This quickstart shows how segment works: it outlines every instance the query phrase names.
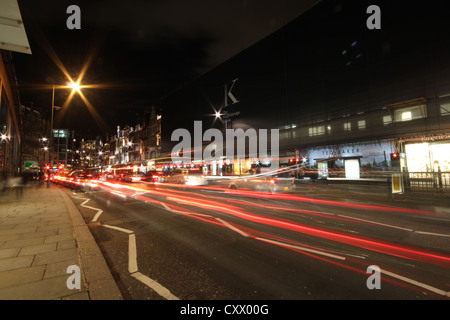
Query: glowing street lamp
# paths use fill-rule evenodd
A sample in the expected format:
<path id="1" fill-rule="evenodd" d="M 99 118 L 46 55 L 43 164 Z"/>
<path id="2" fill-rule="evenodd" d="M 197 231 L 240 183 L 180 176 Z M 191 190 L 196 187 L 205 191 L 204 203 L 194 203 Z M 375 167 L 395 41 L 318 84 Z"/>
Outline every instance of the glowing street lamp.
<path id="1" fill-rule="evenodd" d="M 71 86 L 72 90 L 75 91 L 79 92 L 81 87 L 80 87 L 79 83 L 72 83 Z"/>
<path id="2" fill-rule="evenodd" d="M 51 128 L 50 137 L 51 135 L 50 145 L 53 151 L 53 131 L 54 113 L 54 109 L 59 107 L 55 106 L 55 102 L 54 104 L 55 96 L 55 90 L 56 86 L 54 85 L 53 84 L 52 91 L 52 102 L 51 123 Z M 72 97 L 75 92 L 81 93 L 80 89 L 81 91 L 82 86 L 80 84 L 80 79 L 76 82 L 69 80 L 71 81 L 65 85 L 67 86 L 58 86 L 58 88 L 72 88 L 72 92 L 71 95 Z M 50 158 L 50 154 L 49 152 L 49 156 Z"/>

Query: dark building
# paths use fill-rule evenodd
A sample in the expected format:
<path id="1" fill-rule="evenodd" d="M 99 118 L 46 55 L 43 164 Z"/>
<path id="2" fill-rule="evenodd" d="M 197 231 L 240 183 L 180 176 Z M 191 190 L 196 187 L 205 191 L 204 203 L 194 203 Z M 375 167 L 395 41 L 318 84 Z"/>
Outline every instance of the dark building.
<path id="1" fill-rule="evenodd" d="M 110 166 L 120 167 L 124 165 L 133 166 L 141 171 L 154 170 L 155 160 L 160 157 L 161 151 L 161 116 L 158 110 L 154 107 L 150 107 L 140 116 L 139 123 L 133 127 L 127 126 L 123 128 L 117 127 L 117 132 L 110 137 L 108 141 L 109 153 L 108 158 Z"/>
<path id="2" fill-rule="evenodd" d="M 53 129 L 53 135 L 52 133 L 53 141 L 53 146 L 52 163 L 54 168 L 58 168 L 62 166 L 69 168 L 73 167 L 74 152 L 75 134 L 73 130 L 65 129 Z"/>
<path id="3" fill-rule="evenodd" d="M 0 50 L 0 137 L 0 174 L 13 174 L 19 172 L 21 166 L 20 149 L 22 130 L 22 125 L 20 101 L 17 81 L 13 64 L 11 51 Z"/>
<path id="4" fill-rule="evenodd" d="M 18 52 L 31 54 L 30 48 L 17 1 L 2 1 L 0 4 L 0 11 L 2 14 L 2 18 L 0 22 L 0 176 L 19 173 L 23 165 L 21 157 L 21 137 L 23 133 L 22 126 L 21 107 L 17 80 L 13 63 L 13 57 L 12 52 Z"/>
<path id="5" fill-rule="evenodd" d="M 286 26 L 162 100 L 163 124 L 163 152 L 169 155 L 175 143 L 170 141 L 172 132 L 180 127 L 192 131 L 195 119 L 203 122 L 203 131 L 211 127 L 224 128 L 225 124 L 214 117 L 215 110 L 232 116 L 227 121 L 228 128 L 279 129 L 279 141 L 281 164 L 288 164 L 290 159 L 299 158 L 303 166 L 318 169 L 320 177 L 330 177 L 331 169 L 342 169 L 341 176 L 348 178 L 363 178 L 363 168 L 381 169 L 391 166 L 391 153 L 399 153 L 401 160 L 399 167 L 417 172 L 438 170 L 450 172 L 450 77 L 450 30 L 444 1 L 434 1 L 423 6 L 397 1 L 376 1 L 381 11 L 381 29 L 369 29 L 366 22 L 373 16 L 366 11 L 373 1 L 332 1 L 321 2 Z"/>
<path id="6" fill-rule="evenodd" d="M 50 122 L 39 109 L 31 105 L 27 106 L 22 104 L 21 108 L 22 116 L 23 132 L 21 148 L 23 170 L 35 171 L 44 166 L 44 163 L 48 162 L 48 152 L 43 149 L 49 145 L 43 142 L 43 140 L 47 135 L 50 126 Z"/>

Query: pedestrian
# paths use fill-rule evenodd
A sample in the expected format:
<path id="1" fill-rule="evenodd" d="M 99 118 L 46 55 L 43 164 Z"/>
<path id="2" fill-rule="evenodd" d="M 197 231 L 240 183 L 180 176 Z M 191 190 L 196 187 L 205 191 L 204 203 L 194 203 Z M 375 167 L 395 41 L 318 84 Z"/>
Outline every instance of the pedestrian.
<path id="1" fill-rule="evenodd" d="M 14 186 L 16 190 L 16 199 L 18 199 L 22 198 L 23 194 L 23 190 L 24 180 L 23 174 L 21 172 L 16 174 Z"/>
<path id="2" fill-rule="evenodd" d="M 7 177 L 5 172 L 3 171 L 1 172 L 0 183 L 0 192 L 2 192 L 2 193 L 6 191 L 7 183 Z"/>

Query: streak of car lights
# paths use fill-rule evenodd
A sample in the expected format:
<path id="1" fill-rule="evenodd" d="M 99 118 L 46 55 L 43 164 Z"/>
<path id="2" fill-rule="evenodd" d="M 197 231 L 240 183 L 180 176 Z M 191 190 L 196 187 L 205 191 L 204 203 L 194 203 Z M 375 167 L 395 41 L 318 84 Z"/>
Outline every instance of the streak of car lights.
<path id="1" fill-rule="evenodd" d="M 438 265 L 446 267 L 450 267 L 450 256 L 443 254 L 417 249 L 411 247 L 393 244 L 385 241 L 371 239 L 367 237 L 357 236 L 351 235 L 343 232 L 333 231 L 317 227 L 313 227 L 280 219 L 263 217 L 243 211 L 239 208 L 215 201 L 196 199 L 188 196 L 174 195 L 173 193 L 137 188 L 133 186 L 110 184 L 114 187 L 120 187 L 157 195 L 165 196 L 167 200 L 192 206 L 199 207 L 203 209 L 212 210 L 224 213 L 250 221 L 281 228 L 305 234 L 354 246 L 403 258 L 415 260 Z M 145 197 L 146 201 L 149 198 Z"/>

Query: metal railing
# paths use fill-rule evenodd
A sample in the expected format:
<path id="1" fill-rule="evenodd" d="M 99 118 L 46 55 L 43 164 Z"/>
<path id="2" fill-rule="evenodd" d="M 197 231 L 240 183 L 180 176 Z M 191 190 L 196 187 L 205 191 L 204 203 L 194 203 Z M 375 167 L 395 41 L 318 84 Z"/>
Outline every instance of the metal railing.
<path id="1" fill-rule="evenodd" d="M 450 172 L 403 172 L 404 183 L 406 191 L 431 192 L 450 192 Z"/>

